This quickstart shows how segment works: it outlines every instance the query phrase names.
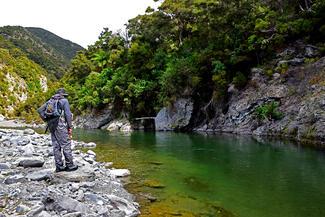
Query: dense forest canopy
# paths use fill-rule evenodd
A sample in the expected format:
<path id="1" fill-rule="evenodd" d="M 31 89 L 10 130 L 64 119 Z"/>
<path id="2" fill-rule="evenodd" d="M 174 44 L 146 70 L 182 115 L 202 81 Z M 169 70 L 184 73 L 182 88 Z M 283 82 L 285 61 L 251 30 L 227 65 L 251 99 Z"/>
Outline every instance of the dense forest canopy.
<path id="1" fill-rule="evenodd" d="M 316 44 L 324 53 L 325 21 L 325 2 L 321 0 L 205 0 L 164 0 L 158 9 L 148 8 L 145 14 L 129 20 L 125 31 L 115 32 L 106 29 L 101 33 L 97 42 L 77 54 L 63 80 L 67 89 L 70 93 L 73 109 L 80 112 L 86 109 L 106 107 L 105 105 L 113 105 L 117 111 L 128 113 L 130 117 L 155 115 L 159 108 L 172 102 L 179 97 L 190 97 L 202 105 L 211 105 L 221 102 L 227 98 L 226 90 L 230 83 L 234 84 L 238 89 L 242 88 L 246 83 L 251 67 L 258 65 L 263 66 L 270 58 L 274 57 L 276 50 L 284 46 L 287 42 L 302 39 L 307 43 Z"/>

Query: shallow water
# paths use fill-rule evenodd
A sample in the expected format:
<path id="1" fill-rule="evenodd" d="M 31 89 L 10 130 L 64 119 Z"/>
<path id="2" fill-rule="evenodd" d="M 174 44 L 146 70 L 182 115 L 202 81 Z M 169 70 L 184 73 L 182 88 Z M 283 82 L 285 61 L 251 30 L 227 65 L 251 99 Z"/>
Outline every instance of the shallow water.
<path id="1" fill-rule="evenodd" d="M 272 140 L 258 141 L 250 137 L 241 137 L 229 135 L 205 135 L 191 134 L 135 132 L 131 134 L 110 134 L 106 132 L 97 130 L 86 131 L 78 130 L 75 134 L 75 139 L 97 142 L 98 146 L 95 150 L 99 161 L 113 161 L 115 168 L 130 168 L 132 176 L 126 181 L 128 190 L 137 195 L 138 200 L 142 206 L 142 216 L 229 216 L 252 217 L 318 217 L 325 216 L 325 156 L 323 152 L 297 146 L 288 142 L 270 141 Z M 150 195 L 157 198 L 157 202 L 151 202 L 142 195 Z"/>

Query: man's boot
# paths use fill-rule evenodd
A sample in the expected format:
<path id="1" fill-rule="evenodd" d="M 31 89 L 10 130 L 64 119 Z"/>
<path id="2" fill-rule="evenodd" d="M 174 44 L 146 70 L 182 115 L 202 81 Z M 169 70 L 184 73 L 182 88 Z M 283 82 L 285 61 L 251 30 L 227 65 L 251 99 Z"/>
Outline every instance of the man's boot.
<path id="1" fill-rule="evenodd" d="M 74 171 L 78 169 L 78 165 L 72 165 L 70 166 L 66 166 L 65 170 L 68 171 Z"/>
<path id="2" fill-rule="evenodd" d="M 63 166 L 57 165 L 56 168 L 55 172 L 61 172 L 66 170 L 67 169 Z"/>

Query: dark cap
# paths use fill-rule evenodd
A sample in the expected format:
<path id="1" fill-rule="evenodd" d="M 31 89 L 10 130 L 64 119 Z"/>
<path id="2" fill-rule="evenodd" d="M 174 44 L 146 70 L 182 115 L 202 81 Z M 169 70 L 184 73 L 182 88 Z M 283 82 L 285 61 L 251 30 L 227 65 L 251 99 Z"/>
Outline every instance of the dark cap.
<path id="1" fill-rule="evenodd" d="M 64 88 L 59 88 L 56 93 L 57 94 L 59 94 L 63 96 L 68 96 L 68 94 L 66 93 Z"/>

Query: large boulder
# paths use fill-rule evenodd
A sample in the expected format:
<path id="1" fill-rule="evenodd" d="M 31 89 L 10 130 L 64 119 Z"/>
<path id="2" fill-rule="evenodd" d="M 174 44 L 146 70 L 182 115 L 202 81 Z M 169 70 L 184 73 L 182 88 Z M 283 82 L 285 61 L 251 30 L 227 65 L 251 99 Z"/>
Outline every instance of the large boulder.
<path id="1" fill-rule="evenodd" d="M 23 157 L 25 158 L 20 158 L 18 161 L 18 166 L 21 166 L 25 168 L 28 167 L 41 167 L 43 166 L 45 161 L 44 160 L 42 157 Z"/>
<path id="2" fill-rule="evenodd" d="M 48 211 L 52 211 L 59 210 L 57 211 L 77 212 L 86 213 L 89 211 L 89 207 L 85 204 L 78 201 L 68 196 L 58 194 L 57 192 L 53 192 L 52 191 L 44 193 L 43 204 L 45 205 L 45 209 Z"/>
<path id="3" fill-rule="evenodd" d="M 7 184 L 12 184 L 20 182 L 22 182 L 26 181 L 26 179 L 24 175 L 22 174 L 14 174 L 16 175 L 8 176 L 4 181 L 4 183 Z"/>
<path id="4" fill-rule="evenodd" d="M 74 124 L 77 128 L 94 129 L 98 129 L 102 127 L 108 123 L 113 120 L 113 116 L 112 111 L 110 107 L 107 107 L 107 108 L 99 110 L 93 110 L 92 112 L 76 117 Z"/>
<path id="5" fill-rule="evenodd" d="M 94 168 L 86 166 L 84 166 L 75 171 L 71 172 L 65 172 L 55 173 L 53 176 L 54 180 L 52 181 L 55 183 L 59 183 L 78 182 L 85 182 L 94 181 L 95 177 Z"/>
<path id="6" fill-rule="evenodd" d="M 35 181 L 47 180 L 51 178 L 51 174 L 53 173 L 52 169 L 45 169 L 43 170 L 35 171 L 26 175 L 26 178 L 30 180 Z"/>
<path id="7" fill-rule="evenodd" d="M 192 117 L 193 109 L 193 103 L 191 99 L 180 98 L 170 107 L 165 107 L 160 110 L 155 119 L 155 129 L 158 131 L 163 131 L 180 130 L 189 125 L 191 117 Z"/>

